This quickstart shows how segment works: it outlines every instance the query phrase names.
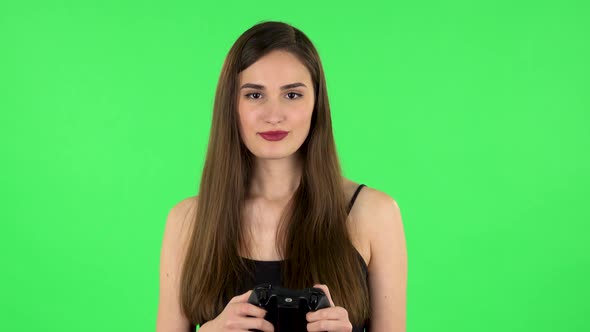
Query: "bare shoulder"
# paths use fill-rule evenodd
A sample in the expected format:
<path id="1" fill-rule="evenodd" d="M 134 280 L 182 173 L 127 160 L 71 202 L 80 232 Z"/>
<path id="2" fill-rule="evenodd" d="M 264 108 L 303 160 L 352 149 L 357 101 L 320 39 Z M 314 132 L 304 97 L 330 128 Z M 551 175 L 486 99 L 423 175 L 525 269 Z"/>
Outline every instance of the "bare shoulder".
<path id="1" fill-rule="evenodd" d="M 185 255 L 191 228 L 192 221 L 195 215 L 197 206 L 197 197 L 193 196 L 182 200 L 174 205 L 170 210 L 167 217 L 165 226 L 160 255 L 160 284 L 156 331 L 187 331 L 190 325 L 190 323 L 181 310 L 179 304 L 180 292 L 179 294 L 182 263 Z"/>
<path id="2" fill-rule="evenodd" d="M 373 248 L 373 244 L 381 238 L 387 235 L 398 237 L 403 234 L 403 228 L 400 208 L 396 200 L 388 194 L 378 189 L 370 187 L 366 187 L 361 191 L 364 191 L 363 198 L 359 193 L 359 205 L 356 212 L 359 217 L 361 225 L 368 234 Z"/>
<path id="3" fill-rule="evenodd" d="M 180 201 L 173 206 L 169 212 L 168 218 L 168 222 L 174 223 L 173 227 L 185 228 L 190 226 L 190 222 L 194 219 L 198 205 L 198 196 L 191 196 Z"/>
<path id="4" fill-rule="evenodd" d="M 377 231 L 382 222 L 392 221 L 392 220 L 400 211 L 399 206 L 396 200 L 388 194 L 378 189 L 367 186 L 362 189 L 363 193 L 363 197 L 359 201 L 358 212 L 366 217 L 370 215 L 373 222 L 367 221 L 367 227 L 373 228 L 376 227 L 375 231 Z M 360 198 L 360 193 L 358 198 Z"/>
<path id="5" fill-rule="evenodd" d="M 383 226 L 382 222 L 391 222 L 400 212 L 399 206 L 396 200 L 388 194 L 376 188 L 367 185 L 361 189 L 356 198 L 351 214 L 354 214 L 362 225 L 374 231 L 379 231 L 379 227 Z M 353 188 L 358 188 L 358 184 L 353 184 Z"/>
<path id="6" fill-rule="evenodd" d="M 365 187 L 358 195 L 358 204 L 356 213 L 358 222 L 370 244 L 370 251 L 369 278 L 371 305 L 376 308 L 373 312 L 372 328 L 379 331 L 406 331 L 406 296 L 407 274 L 407 254 L 406 243 L 400 209 L 396 200 L 385 192 L 371 187 Z"/>
<path id="7" fill-rule="evenodd" d="M 353 207 L 350 212 L 351 219 L 354 220 L 354 228 L 362 242 L 368 243 L 369 250 L 367 250 L 366 257 L 369 267 L 379 242 L 386 236 L 398 238 L 403 237 L 403 229 L 400 210 L 398 203 L 393 197 L 383 191 L 366 184 L 359 192 L 355 200 Z M 348 192 L 353 192 L 358 188 L 359 184 L 346 180 L 346 186 Z"/>
<path id="8" fill-rule="evenodd" d="M 195 213 L 198 203 L 198 196 L 191 196 L 180 201 L 173 206 L 170 211 L 170 215 L 174 217 L 180 217 L 180 219 L 183 219 L 191 213 Z"/>

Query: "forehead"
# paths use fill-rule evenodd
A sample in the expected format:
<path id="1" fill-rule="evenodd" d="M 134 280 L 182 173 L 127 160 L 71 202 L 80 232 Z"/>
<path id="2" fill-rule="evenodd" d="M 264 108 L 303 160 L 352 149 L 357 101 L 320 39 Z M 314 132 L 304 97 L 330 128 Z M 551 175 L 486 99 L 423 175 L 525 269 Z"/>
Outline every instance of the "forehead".
<path id="1" fill-rule="evenodd" d="M 240 84 L 245 83 L 257 83 L 272 87 L 294 82 L 304 82 L 311 83 L 311 77 L 309 72 L 303 63 L 294 55 L 285 51 L 274 51 L 262 57 L 239 74 Z"/>

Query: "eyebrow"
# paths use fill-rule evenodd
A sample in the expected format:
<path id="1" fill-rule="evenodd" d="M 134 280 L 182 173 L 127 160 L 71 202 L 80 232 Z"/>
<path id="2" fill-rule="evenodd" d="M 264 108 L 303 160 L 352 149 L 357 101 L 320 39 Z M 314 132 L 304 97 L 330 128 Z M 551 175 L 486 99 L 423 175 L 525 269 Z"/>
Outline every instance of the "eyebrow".
<path id="1" fill-rule="evenodd" d="M 300 82 L 295 82 L 297 83 L 293 83 L 285 85 L 280 87 L 281 90 L 291 89 L 292 88 L 299 87 L 303 87 L 307 88 L 308 87 L 304 84 Z M 265 87 L 262 85 L 251 83 L 246 83 L 240 87 L 240 90 L 246 88 L 252 88 L 261 90 L 265 90 Z"/>

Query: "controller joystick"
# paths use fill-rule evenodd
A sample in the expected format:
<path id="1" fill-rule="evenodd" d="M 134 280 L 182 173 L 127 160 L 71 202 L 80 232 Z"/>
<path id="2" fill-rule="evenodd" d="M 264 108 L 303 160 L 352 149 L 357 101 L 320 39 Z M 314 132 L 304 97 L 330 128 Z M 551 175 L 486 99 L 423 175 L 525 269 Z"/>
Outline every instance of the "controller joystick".
<path id="1" fill-rule="evenodd" d="M 275 332 L 299 332 L 307 330 L 307 323 L 306 314 L 311 311 L 316 311 L 320 309 L 330 307 L 329 301 L 322 289 L 318 288 L 292 289 L 285 288 L 268 284 L 260 284 L 255 286 L 247 302 L 267 310 L 264 319 L 270 322 L 274 326 Z M 251 330 L 255 332 L 260 330 Z"/>

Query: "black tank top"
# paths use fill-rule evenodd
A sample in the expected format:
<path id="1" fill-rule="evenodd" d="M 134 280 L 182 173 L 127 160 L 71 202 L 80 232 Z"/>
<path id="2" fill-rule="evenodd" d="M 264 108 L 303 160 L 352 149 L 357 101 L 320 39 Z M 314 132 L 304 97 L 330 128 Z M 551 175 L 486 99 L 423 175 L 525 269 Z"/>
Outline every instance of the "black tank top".
<path id="1" fill-rule="evenodd" d="M 249 261 L 253 261 L 255 265 L 255 280 L 246 280 L 236 294 L 242 294 L 254 288 L 255 284 L 268 283 L 274 285 L 281 286 L 282 284 L 281 265 L 283 261 L 263 261 L 253 260 L 243 257 L 244 260 Z M 363 274 L 362 278 L 368 283 L 368 268 L 364 259 L 357 249 L 357 255 L 359 259 L 359 263 L 363 269 Z M 371 322 L 368 319 L 363 326 L 353 326 L 352 332 L 362 332 L 368 330 Z M 360 184 L 357 188 L 349 204 L 348 210 L 349 214 L 358 194 L 364 185 L 365 184 Z M 196 326 L 192 324 L 190 331 L 194 331 Z M 230 301 L 226 299 L 224 302 L 224 307 Z"/>

